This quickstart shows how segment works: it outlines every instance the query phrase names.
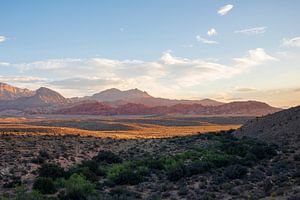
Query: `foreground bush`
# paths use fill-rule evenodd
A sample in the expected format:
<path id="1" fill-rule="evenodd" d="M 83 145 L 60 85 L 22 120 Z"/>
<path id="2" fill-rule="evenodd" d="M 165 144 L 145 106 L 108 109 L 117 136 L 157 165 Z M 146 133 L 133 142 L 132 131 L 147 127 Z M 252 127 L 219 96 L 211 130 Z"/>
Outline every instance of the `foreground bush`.
<path id="1" fill-rule="evenodd" d="M 107 176 L 109 181 L 114 184 L 137 184 L 143 181 L 145 175 L 146 176 L 148 174 L 149 170 L 146 166 L 137 166 L 132 163 L 126 162 L 125 163 L 119 164 L 114 165 L 113 167 L 109 169 L 108 174 Z"/>
<path id="2" fill-rule="evenodd" d="M 50 178 L 54 179 L 64 177 L 66 174 L 63 168 L 58 165 L 54 164 L 44 164 L 39 168 L 38 173 L 39 171 L 39 176 L 42 177 Z"/>
<path id="3" fill-rule="evenodd" d="M 28 192 L 24 186 L 22 185 L 15 187 L 15 192 L 12 194 L 3 195 L 0 196 L 0 200 L 45 200 L 49 198 L 43 196 L 43 195 L 36 191 Z"/>
<path id="4" fill-rule="evenodd" d="M 69 179 L 65 181 L 64 185 L 65 189 L 65 191 L 59 195 L 61 200 L 87 200 L 94 196 L 96 196 L 95 185 L 86 180 L 83 176 L 77 174 L 73 174 Z"/>
<path id="5" fill-rule="evenodd" d="M 43 194 L 53 194 L 57 191 L 55 187 L 55 185 L 52 179 L 50 178 L 40 177 L 36 179 L 33 185 L 33 189 L 38 191 Z"/>
<path id="6" fill-rule="evenodd" d="M 122 161 L 122 159 L 117 155 L 110 151 L 100 151 L 97 156 L 96 156 L 92 159 L 97 162 L 104 162 L 110 164 L 117 163 L 121 163 Z"/>
<path id="7" fill-rule="evenodd" d="M 228 167 L 227 167 L 224 172 L 224 176 L 230 179 L 239 179 L 243 177 L 243 176 L 247 174 L 247 170 L 248 171 L 246 167 L 239 165 L 233 165 Z"/>

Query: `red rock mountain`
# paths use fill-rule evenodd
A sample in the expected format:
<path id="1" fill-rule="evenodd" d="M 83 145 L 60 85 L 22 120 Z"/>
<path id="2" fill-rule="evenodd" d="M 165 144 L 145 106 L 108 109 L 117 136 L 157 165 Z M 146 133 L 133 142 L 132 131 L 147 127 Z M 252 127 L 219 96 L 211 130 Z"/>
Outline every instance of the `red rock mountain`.
<path id="1" fill-rule="evenodd" d="M 272 107 L 265 103 L 254 101 L 239 102 L 223 103 L 208 99 L 200 100 L 176 100 L 152 97 L 146 92 L 135 89 L 124 91 L 116 89 L 109 89 L 94 95 L 91 97 L 77 98 L 76 101 L 64 98 L 61 94 L 50 89 L 42 87 L 35 91 L 31 91 L 26 89 L 15 88 L 6 84 L 1 84 L 1 93 L 3 100 L 0 101 L 0 111 L 11 110 L 24 111 L 28 113 L 51 113 L 64 114 L 95 115 L 147 115 L 182 114 L 211 115 L 245 115 L 260 116 L 279 111 L 280 109 Z"/>
<path id="2" fill-rule="evenodd" d="M 181 114 L 208 115 L 235 115 L 260 116 L 279 111 L 280 109 L 272 107 L 267 104 L 261 102 L 253 101 L 248 101 L 246 102 L 234 102 L 221 105 L 217 106 L 204 106 L 200 104 L 178 104 L 170 106 L 148 106 L 143 104 L 139 104 L 129 103 L 115 107 L 113 107 L 107 104 L 96 102 L 86 102 L 81 104 L 79 103 L 66 109 L 57 110 L 52 113 L 59 114 L 76 114 L 99 115 L 152 115 L 161 114 L 159 115 L 168 114 Z"/>
<path id="3" fill-rule="evenodd" d="M 242 136 L 257 138 L 264 141 L 269 142 L 275 143 L 281 145 L 287 144 L 288 143 L 297 146 L 293 149 L 299 149 L 300 143 L 300 106 L 299 106 L 277 112 L 263 117 L 253 119 L 249 121 L 243 126 L 236 131 L 235 130 L 235 135 L 239 137 L 244 137 Z"/>
<path id="4" fill-rule="evenodd" d="M 5 83 L 1 83 L 0 81 L 0 101 L 3 100 L 13 100 L 21 97 L 25 97 L 32 96 L 34 93 L 35 92 L 27 89 L 24 89 L 12 86 Z"/>
<path id="5" fill-rule="evenodd" d="M 107 103 L 111 105 L 116 106 L 124 105 L 130 103 L 138 104 L 142 104 L 153 107 L 154 106 L 170 106 L 178 104 L 201 104 L 205 106 L 214 106 L 221 105 L 224 103 L 209 99 L 197 100 L 179 100 L 173 99 L 157 98 L 150 95 L 146 92 L 138 89 L 134 89 L 123 91 L 113 88 L 112 88 L 93 95 L 93 96 L 89 97 L 85 97 L 85 99 L 89 99 L 96 100 Z"/>
<path id="6" fill-rule="evenodd" d="M 55 107 L 69 103 L 70 101 L 58 93 L 50 89 L 43 87 L 40 88 L 34 92 L 32 96 L 20 97 L 16 99 L 3 101 L 0 101 L 0 110 L 7 110 L 11 109 L 20 110 L 27 110 L 31 108 L 46 107 Z"/>

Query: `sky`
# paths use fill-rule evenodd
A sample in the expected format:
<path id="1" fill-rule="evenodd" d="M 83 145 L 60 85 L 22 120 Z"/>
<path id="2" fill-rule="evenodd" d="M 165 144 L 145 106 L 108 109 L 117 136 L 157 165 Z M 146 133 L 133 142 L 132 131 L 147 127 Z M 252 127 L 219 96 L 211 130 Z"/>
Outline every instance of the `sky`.
<path id="1" fill-rule="evenodd" d="M 109 88 L 118 88 L 123 90 L 138 88 L 156 97 L 183 99 L 195 99 L 210 98 L 225 102 L 247 100 L 264 101 L 274 106 L 285 107 L 300 105 L 300 0 L 249 0 L 239 1 L 207 0 L 150 0 L 105 1 L 101 0 L 47 0 L 43 1 L 33 0 L 0 0 L 0 81 L 20 87 L 35 89 L 44 86 L 55 90 L 67 97 L 90 95 Z"/>

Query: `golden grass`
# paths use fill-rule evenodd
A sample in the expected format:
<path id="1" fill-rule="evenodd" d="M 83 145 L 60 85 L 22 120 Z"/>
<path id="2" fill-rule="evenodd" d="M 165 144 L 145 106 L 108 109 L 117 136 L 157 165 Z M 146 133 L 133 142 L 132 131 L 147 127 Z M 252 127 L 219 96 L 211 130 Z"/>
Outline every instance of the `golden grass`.
<path id="1" fill-rule="evenodd" d="M 135 129 L 133 130 L 107 131 L 96 131 L 84 130 L 75 128 L 55 127 L 36 126 L 32 125 L 18 124 L 8 123 L 10 124 L 0 124 L 0 134 L 6 134 L 29 135 L 72 135 L 89 136 L 100 137 L 123 138 L 129 139 L 150 138 L 162 138 L 178 136 L 194 135 L 194 134 L 211 132 L 224 130 L 235 129 L 239 128 L 242 125 L 218 125 L 196 126 L 168 126 L 150 125 L 144 126 L 143 124 L 123 123 L 131 126 Z"/>

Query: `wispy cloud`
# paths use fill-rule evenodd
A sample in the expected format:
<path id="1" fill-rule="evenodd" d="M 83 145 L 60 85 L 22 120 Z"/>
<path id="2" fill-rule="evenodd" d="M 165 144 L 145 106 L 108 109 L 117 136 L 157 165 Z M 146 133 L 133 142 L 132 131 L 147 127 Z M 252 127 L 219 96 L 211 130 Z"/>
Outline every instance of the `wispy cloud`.
<path id="1" fill-rule="evenodd" d="M 243 66 L 246 67 L 258 65 L 263 63 L 267 61 L 274 61 L 278 60 L 274 57 L 273 57 L 266 53 L 264 49 L 260 48 L 255 48 L 257 49 L 249 50 L 247 55 L 241 58 L 234 58 L 234 60 L 238 66 L 243 67 Z"/>
<path id="2" fill-rule="evenodd" d="M 207 31 L 207 35 L 209 36 L 213 36 L 217 35 L 217 31 L 213 28 L 211 28 L 211 29 Z"/>
<path id="3" fill-rule="evenodd" d="M 32 76 L 1 76 L 0 74 L 0 82 L 4 82 L 21 83 L 33 83 L 46 81 L 46 79 L 44 78 Z"/>
<path id="4" fill-rule="evenodd" d="M 257 27 L 246 29 L 238 30 L 234 32 L 237 33 L 248 35 L 248 36 L 253 35 L 260 35 L 265 33 L 267 29 L 267 27 L 265 26 L 261 27 Z"/>
<path id="5" fill-rule="evenodd" d="M 240 92 L 252 92 L 257 91 L 257 89 L 253 87 L 241 87 L 237 86 L 233 89 L 235 89 L 235 91 Z"/>
<path id="6" fill-rule="evenodd" d="M 266 53 L 264 49 L 256 48 L 258 49 L 249 50 L 246 55 L 239 58 L 234 58 L 229 65 L 220 63 L 216 60 L 196 59 L 192 59 L 174 56 L 171 51 L 164 52 L 160 58 L 154 61 L 132 60 L 118 60 L 103 58 L 69 59 L 56 59 L 26 63 L 15 64 L 11 63 L 8 64 L 10 68 L 19 71 L 16 77 L 1 76 L 0 80 L 19 83 L 32 83 L 31 89 L 35 86 L 34 82 L 43 82 L 43 84 L 68 95 L 85 95 L 93 93 L 103 89 L 114 87 L 122 89 L 127 89 L 135 87 L 148 91 L 157 96 L 164 96 L 168 95 L 172 96 L 182 90 L 211 81 L 222 79 L 227 79 L 249 71 L 253 66 L 260 65 L 268 61 L 277 60 Z M 33 72 L 41 77 L 29 77 Z"/>
<path id="7" fill-rule="evenodd" d="M 6 37 L 4 36 L 0 36 L 0 43 L 5 41 L 6 39 Z"/>
<path id="8" fill-rule="evenodd" d="M 300 47 L 300 37 L 295 37 L 293 38 L 284 38 L 282 41 L 282 46 L 291 47 Z"/>
<path id="9" fill-rule="evenodd" d="M 200 36 L 201 35 L 197 35 L 196 38 L 197 41 L 207 44 L 218 44 L 218 42 L 213 40 L 209 40 Z"/>
<path id="10" fill-rule="evenodd" d="M 229 4 L 227 5 L 226 5 L 220 8 L 217 13 L 222 16 L 227 14 L 231 9 L 232 11 L 232 9 L 234 6 L 230 4 Z"/>

